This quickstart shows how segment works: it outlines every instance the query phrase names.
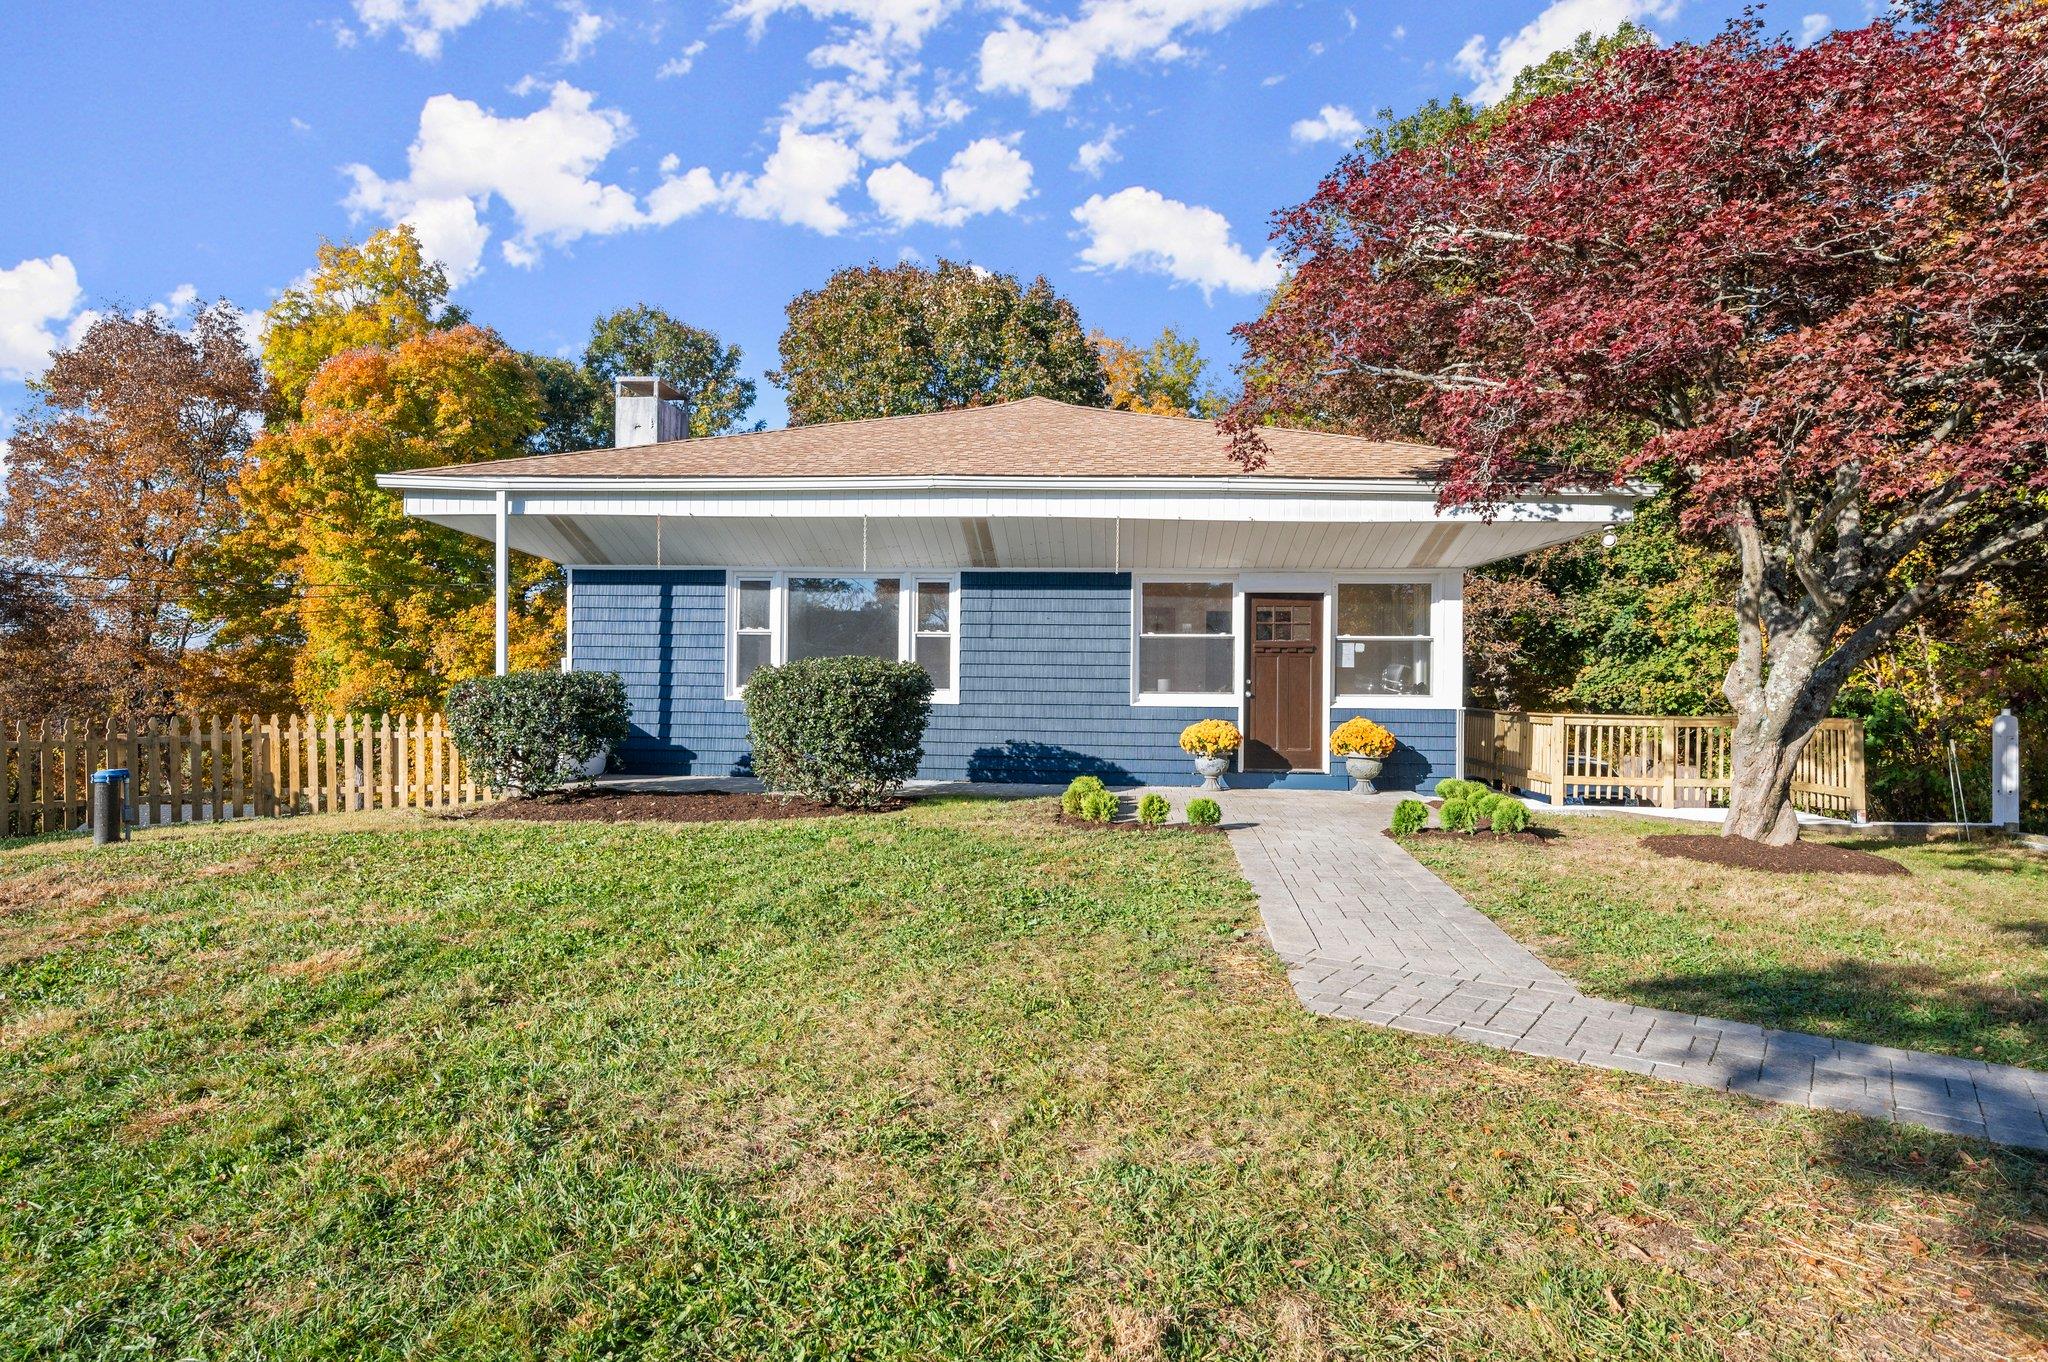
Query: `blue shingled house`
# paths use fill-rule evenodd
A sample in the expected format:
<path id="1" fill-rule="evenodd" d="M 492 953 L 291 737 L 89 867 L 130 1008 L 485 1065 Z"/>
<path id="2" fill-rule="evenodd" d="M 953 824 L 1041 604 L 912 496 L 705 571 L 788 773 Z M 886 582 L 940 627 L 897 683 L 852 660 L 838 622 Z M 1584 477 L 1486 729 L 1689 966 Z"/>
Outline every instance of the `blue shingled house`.
<path id="1" fill-rule="evenodd" d="M 692 439 L 681 399 L 656 379 L 619 382 L 618 447 L 385 475 L 410 512 L 498 545 L 501 670 L 506 550 L 515 548 L 565 565 L 569 580 L 566 667 L 620 673 L 632 698 L 633 735 L 620 756 L 629 772 L 722 775 L 747 771 L 748 739 L 741 692 L 754 668 L 801 657 L 858 653 L 918 662 L 937 685 L 922 776 L 993 781 L 1061 781 L 1088 772 L 1114 783 L 1193 783 L 1177 734 L 1198 718 L 1231 718 L 1247 736 L 1231 784 L 1345 785 L 1326 748 L 1330 727 L 1357 713 L 1385 723 L 1401 743 L 1379 784 L 1425 790 L 1460 770 L 1465 569 L 1600 530 L 1626 517 L 1631 498 L 1611 492 L 1548 496 L 1499 507 L 1491 517 L 1436 508 L 1438 448 L 1313 432 L 1271 429 L 1265 466 L 1243 473 L 1211 422 L 1075 406 L 1036 397 L 972 409 Z"/>

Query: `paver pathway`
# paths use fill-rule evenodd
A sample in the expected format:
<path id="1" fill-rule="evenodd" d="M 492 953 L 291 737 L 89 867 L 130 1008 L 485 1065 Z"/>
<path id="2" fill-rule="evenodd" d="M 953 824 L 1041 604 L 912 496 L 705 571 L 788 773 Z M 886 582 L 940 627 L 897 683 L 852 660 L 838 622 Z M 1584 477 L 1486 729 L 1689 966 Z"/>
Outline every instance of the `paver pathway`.
<path id="1" fill-rule="evenodd" d="M 1268 790 L 1237 792 L 1226 801 L 1233 845 L 1259 900 L 1267 932 L 1304 1004 L 1318 1013 L 1791 1103 L 1846 1111 L 2036 1149 L 2048 1149 L 2048 1073 L 1914 1051 L 1844 1041 L 1590 998 L 1497 927 L 1383 833 L 1395 798 Z"/>

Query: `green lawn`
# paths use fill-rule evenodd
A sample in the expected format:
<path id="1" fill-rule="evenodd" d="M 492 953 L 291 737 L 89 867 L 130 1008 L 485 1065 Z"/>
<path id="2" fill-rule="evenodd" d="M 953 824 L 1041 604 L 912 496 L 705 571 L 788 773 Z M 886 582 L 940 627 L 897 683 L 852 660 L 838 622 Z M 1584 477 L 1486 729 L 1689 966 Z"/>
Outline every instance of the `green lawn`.
<path id="1" fill-rule="evenodd" d="M 63 839 L 0 846 L 0 1357 L 489 1358 L 1777 1358 L 2007 1355 L 2042 1343 L 2048 1164 L 1935 1136 L 1311 1017 L 1294 1003 L 1224 839 L 1053 829 L 1045 803 L 950 802 L 874 818 L 679 827 L 465 823 L 378 814 L 147 835 L 103 853 Z"/>
<path id="2" fill-rule="evenodd" d="M 1411 845 L 1420 858 L 1523 942 L 1597 996 L 1847 1038 L 2048 1069 L 2048 857 L 1985 842 L 1908 845 L 1842 840 L 1909 866 L 1912 876 L 1785 876 L 1666 858 L 1644 851 L 1639 838 L 1652 832 L 1703 831 L 1699 826 L 1621 816 L 1585 815 L 1550 819 L 1566 836 L 1544 847 L 1507 847 L 1433 839 Z"/>

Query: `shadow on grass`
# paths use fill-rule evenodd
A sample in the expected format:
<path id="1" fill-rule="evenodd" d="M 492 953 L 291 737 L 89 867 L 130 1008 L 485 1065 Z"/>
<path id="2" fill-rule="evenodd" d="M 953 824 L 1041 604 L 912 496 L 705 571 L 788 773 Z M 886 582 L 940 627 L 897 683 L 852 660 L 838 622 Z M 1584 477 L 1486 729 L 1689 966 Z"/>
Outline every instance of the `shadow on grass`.
<path id="1" fill-rule="evenodd" d="M 1636 979 L 1629 982 L 1630 999 L 1674 1010 L 1829 1036 L 2048 1070 L 2048 972 L 2018 977 L 1999 985 L 1958 981 L 1923 967 L 1844 960 L 1820 967 L 1777 966 Z"/>
<path id="2" fill-rule="evenodd" d="M 2038 1295 L 2027 1287 L 2048 1272 L 2048 1154 L 1959 1141 L 1927 1131 L 1843 1114 L 1834 1119 L 1821 1161 L 1872 1205 L 1895 1208 L 1901 1193 L 1922 1206 L 1932 1198 L 1954 1198 L 1963 1204 L 1954 1216 L 1938 1215 L 1899 1226 L 1904 1231 L 1947 1241 L 1928 1260 L 1971 1291 L 1975 1302 L 2037 1339 L 2048 1337 Z"/>

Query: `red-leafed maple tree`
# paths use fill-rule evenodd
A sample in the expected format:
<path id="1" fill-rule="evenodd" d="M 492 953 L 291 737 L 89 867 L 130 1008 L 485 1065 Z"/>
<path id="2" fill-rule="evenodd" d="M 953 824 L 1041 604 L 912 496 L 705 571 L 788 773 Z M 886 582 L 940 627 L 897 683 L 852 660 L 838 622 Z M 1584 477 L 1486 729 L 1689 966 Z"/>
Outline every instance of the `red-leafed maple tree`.
<path id="1" fill-rule="evenodd" d="M 2048 10 L 2038 4 L 1956 0 L 1795 48 L 1743 22 L 1708 44 L 1625 50 L 1573 87 L 1431 146 L 1347 159 L 1277 228 L 1295 271 L 1265 316 L 1242 327 L 1252 381 L 1229 417 L 1237 458 L 1256 466 L 1259 423 L 1304 419 L 1357 427 L 1400 422 L 1457 451 L 1440 490 L 1444 504 L 1479 505 L 1545 485 L 1648 477 L 1672 489 L 1688 532 L 1725 535 L 1739 555 L 1740 649 L 1723 687 L 1737 718 L 1729 833 L 1780 844 L 1797 836 L 1788 793 L 1796 761 L 1851 670 L 1942 596 L 2048 529 Z"/>

